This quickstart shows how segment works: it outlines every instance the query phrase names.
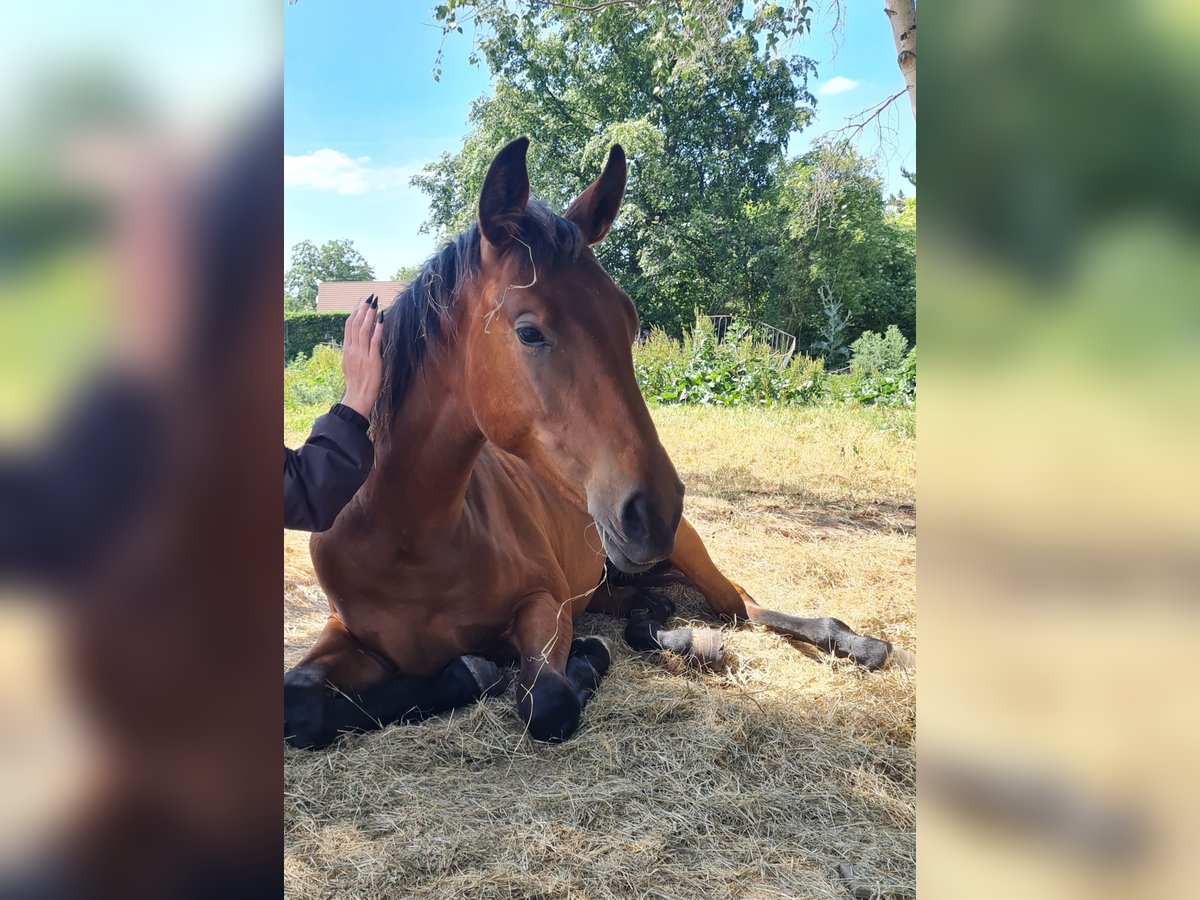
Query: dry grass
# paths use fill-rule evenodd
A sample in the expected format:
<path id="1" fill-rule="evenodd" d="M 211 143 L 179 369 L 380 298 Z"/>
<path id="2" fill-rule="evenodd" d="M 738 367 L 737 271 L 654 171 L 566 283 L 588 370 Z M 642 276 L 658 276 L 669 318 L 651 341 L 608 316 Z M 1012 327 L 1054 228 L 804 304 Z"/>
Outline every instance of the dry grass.
<path id="1" fill-rule="evenodd" d="M 829 661 L 764 631 L 726 631 L 727 670 L 700 674 L 671 659 L 635 655 L 620 640 L 622 623 L 589 614 L 576 629 L 612 638 L 616 658 L 577 735 L 563 746 L 537 746 L 523 736 L 511 695 L 423 723 L 349 738 L 328 752 L 286 751 L 286 882 L 290 897 L 549 898 L 849 898 L 834 869 L 846 861 L 886 896 L 915 897 L 914 678 L 893 670 L 870 675 L 845 662 Z M 795 613 L 837 615 L 858 629 L 915 649 L 915 440 L 887 424 L 911 424 L 911 416 L 848 408 L 731 411 L 669 408 L 654 411 L 660 431 L 688 486 L 687 511 L 717 563 L 765 604 Z M 312 578 L 304 535 L 286 535 L 285 664 L 296 661 L 323 623 L 324 601 Z M 681 617 L 709 620 L 701 599 L 678 590 Z"/>

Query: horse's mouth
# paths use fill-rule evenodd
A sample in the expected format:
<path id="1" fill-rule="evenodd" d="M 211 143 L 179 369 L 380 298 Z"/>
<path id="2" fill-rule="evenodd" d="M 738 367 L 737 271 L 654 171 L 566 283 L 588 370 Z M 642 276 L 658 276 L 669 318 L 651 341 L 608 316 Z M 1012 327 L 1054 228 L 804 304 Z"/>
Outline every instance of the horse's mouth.
<path id="1" fill-rule="evenodd" d="M 596 520 L 596 528 L 601 540 L 603 550 L 607 558 L 622 572 L 633 575 L 645 572 L 652 568 L 662 560 L 656 559 L 644 562 L 636 562 L 627 556 L 618 542 L 599 520 Z"/>

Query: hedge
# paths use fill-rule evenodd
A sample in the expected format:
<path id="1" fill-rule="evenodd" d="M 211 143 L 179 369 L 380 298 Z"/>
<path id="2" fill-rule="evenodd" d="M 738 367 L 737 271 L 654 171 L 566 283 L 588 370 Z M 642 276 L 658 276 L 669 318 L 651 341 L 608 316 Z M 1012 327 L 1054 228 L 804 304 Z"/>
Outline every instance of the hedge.
<path id="1" fill-rule="evenodd" d="M 285 364 L 300 354 L 310 355 L 315 346 L 325 343 L 339 343 L 343 340 L 345 324 L 350 312 L 323 312 L 306 311 L 285 313 L 284 352 L 285 350 Z"/>

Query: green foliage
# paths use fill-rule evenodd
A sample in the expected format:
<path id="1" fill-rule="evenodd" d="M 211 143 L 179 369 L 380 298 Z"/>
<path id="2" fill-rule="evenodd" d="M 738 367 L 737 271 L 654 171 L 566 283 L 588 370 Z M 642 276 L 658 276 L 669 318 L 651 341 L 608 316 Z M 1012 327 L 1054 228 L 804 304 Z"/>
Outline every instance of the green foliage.
<path id="1" fill-rule="evenodd" d="M 391 280 L 395 281 L 412 282 L 421 271 L 421 265 L 405 265 L 399 267 L 392 276 Z"/>
<path id="2" fill-rule="evenodd" d="M 284 387 L 285 410 L 311 406 L 328 406 L 339 401 L 345 389 L 342 367 L 342 356 L 340 348 L 327 344 L 320 344 L 312 348 L 311 355 L 300 354 L 285 366 Z"/>
<path id="3" fill-rule="evenodd" d="M 881 330 L 894 323 L 910 338 L 915 338 L 916 316 L 915 269 L 915 201 L 896 198 L 890 206 L 882 194 L 882 182 L 872 162 L 859 155 L 847 142 L 824 144 L 784 168 L 776 196 L 781 248 L 780 264 L 765 318 L 800 336 L 802 345 L 817 348 L 818 341 L 827 341 L 828 312 L 817 298 L 823 285 L 832 289 L 848 318 L 851 331 Z"/>
<path id="4" fill-rule="evenodd" d="M 729 406 L 750 405 L 773 406 L 778 404 L 811 402 L 821 397 L 824 372 L 822 362 L 798 356 L 785 367 L 767 344 L 754 340 L 749 325 L 735 320 L 727 328 L 723 340 L 719 341 L 709 318 L 696 312 L 694 328 L 679 342 L 655 328 L 648 339 L 634 349 L 635 373 L 644 395 L 650 402 Z"/>
<path id="5" fill-rule="evenodd" d="M 820 285 L 819 292 L 821 299 L 821 318 L 817 327 L 817 335 L 811 347 L 820 354 L 830 368 L 841 366 L 848 354 L 845 335 L 850 316 L 826 285 Z"/>
<path id="6" fill-rule="evenodd" d="M 686 364 L 687 355 L 682 343 L 672 338 L 659 328 L 654 327 L 647 338 L 633 347 L 635 374 L 643 395 L 651 399 L 659 399 L 669 393 L 676 391 L 676 383 Z"/>
<path id="7" fill-rule="evenodd" d="M 578 14 L 561 6 L 518 3 L 443 4 L 435 13 L 447 21 L 473 7 L 478 51 L 496 77 L 493 95 L 476 100 L 469 115 L 472 130 L 457 153 L 444 155 L 413 180 L 431 199 L 427 228 L 447 237 L 473 223 L 486 167 L 500 146 L 521 134 L 534 137 L 528 157 L 532 192 L 561 211 L 597 176 L 611 143 L 621 143 L 632 163 L 622 213 L 609 237 L 595 248 L 599 259 L 633 299 L 644 322 L 679 334 L 698 302 L 711 314 L 727 312 L 754 319 L 778 269 L 778 219 L 769 215 L 775 179 L 790 136 L 811 119 L 813 101 L 805 86 L 814 66 L 804 57 L 781 58 L 756 40 L 761 27 L 742 15 L 740 4 L 728 5 L 701 67 L 671 61 L 679 46 L 680 4 L 611 5 L 593 14 Z M 792 15 L 777 4 L 761 4 L 761 17 Z"/>
<path id="8" fill-rule="evenodd" d="M 904 367 L 909 348 L 909 342 L 894 324 L 882 335 L 869 331 L 863 333 L 851 346 L 851 370 L 859 375 L 887 375 L 898 374 Z"/>
<path id="9" fill-rule="evenodd" d="M 654 52 L 650 60 L 653 70 L 680 77 L 703 67 L 730 36 L 753 39 L 769 58 L 786 50 L 790 42 L 811 31 L 813 7 L 805 0 L 793 0 L 781 3 L 775 0 L 661 0 L 657 2 L 606 2 L 571 4 L 537 0 L 446 0 L 434 6 L 433 15 L 446 37 L 465 33 L 461 23 L 471 22 L 477 49 L 471 56 L 471 63 L 479 62 L 480 32 L 491 38 L 498 30 L 494 22 L 516 17 L 548 26 L 590 19 L 623 21 L 631 12 L 636 18 L 638 30 L 646 34 Z M 441 53 L 434 63 L 434 80 L 441 80 Z"/>
<path id="10" fill-rule="evenodd" d="M 718 341 L 709 317 L 696 313 L 694 326 L 680 341 L 655 328 L 648 338 L 633 348 L 634 371 L 644 397 L 651 403 L 733 407 L 802 405 L 832 402 L 885 407 L 912 408 L 916 400 L 916 348 L 904 354 L 898 366 L 886 372 L 866 369 L 827 374 L 822 359 L 796 355 L 785 366 L 766 344 L 754 340 L 750 325 L 736 321 L 730 324 L 722 341 Z M 339 400 L 344 390 L 340 348 L 329 343 L 320 343 L 293 358 L 285 367 L 285 427 L 290 434 L 306 431 L 314 417 Z"/>
<path id="11" fill-rule="evenodd" d="M 898 371 L 888 374 L 880 374 L 861 377 L 854 396 L 858 402 L 878 405 L 910 407 L 916 404 L 916 356 L 915 348 L 905 356 L 901 367 Z"/>
<path id="12" fill-rule="evenodd" d="M 831 400 L 894 407 L 914 407 L 916 402 L 917 365 L 915 348 L 905 353 L 908 344 L 901 335 L 898 342 L 894 335 L 882 335 L 867 333 L 855 343 L 855 358 L 850 371 L 829 376 L 826 383 L 827 395 Z"/>
<path id="13" fill-rule="evenodd" d="M 833 395 L 841 399 L 886 406 L 914 406 L 916 397 L 916 348 L 909 349 L 908 339 L 894 326 L 890 326 L 884 334 L 866 331 L 851 345 L 852 353 L 849 377 L 834 387 Z"/>
<path id="14" fill-rule="evenodd" d="M 915 341 L 915 205 L 903 197 L 885 201 L 878 171 L 846 141 L 823 144 L 799 160 L 786 160 L 787 141 L 811 121 L 814 101 L 806 85 L 814 70 L 811 61 L 791 53 L 791 40 L 810 30 L 812 9 L 806 2 L 707 0 L 566 4 L 538 0 L 441 0 L 432 13 L 452 41 L 470 20 L 475 62 L 485 62 L 496 77 L 494 93 L 476 100 L 469 117 L 473 130 L 457 153 L 444 155 L 413 180 L 431 198 L 427 228 L 446 238 L 472 224 L 486 167 L 499 146 L 522 134 L 534 137 L 529 159 L 532 192 L 561 210 L 596 176 L 611 143 L 621 142 L 632 164 L 625 203 L 611 235 L 595 249 L 600 260 L 634 301 L 643 322 L 678 335 L 690 324 L 692 308 L 767 322 L 799 336 L 800 344 L 828 356 L 828 319 L 816 289 L 827 284 L 839 299 L 849 334 L 895 326 Z"/>
<path id="15" fill-rule="evenodd" d="M 291 298 L 291 309 L 315 309 L 319 281 L 355 281 L 372 280 L 374 276 L 373 269 L 354 247 L 351 240 L 330 240 L 318 247 L 311 241 L 305 240 L 293 247 L 291 265 L 285 275 L 284 286 L 286 296 Z M 285 310 L 290 308 L 285 300 Z"/>
<path id="16" fill-rule="evenodd" d="M 343 338 L 348 312 L 335 312 L 321 313 L 309 311 L 284 314 L 284 346 L 285 360 L 291 360 L 302 354 L 310 354 L 317 345 L 326 344 L 339 344 Z"/>

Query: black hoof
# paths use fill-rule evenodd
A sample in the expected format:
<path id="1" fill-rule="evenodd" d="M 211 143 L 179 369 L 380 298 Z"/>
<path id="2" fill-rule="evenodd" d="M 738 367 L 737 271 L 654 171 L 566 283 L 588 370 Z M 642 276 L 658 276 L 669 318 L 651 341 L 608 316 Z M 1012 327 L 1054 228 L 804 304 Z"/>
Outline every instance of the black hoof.
<path id="1" fill-rule="evenodd" d="M 493 662 L 478 656 L 463 656 L 455 659 L 447 666 L 446 674 L 457 679 L 465 685 L 465 696 L 470 700 L 475 700 L 504 695 L 510 682 L 510 675 Z"/>
<path id="2" fill-rule="evenodd" d="M 637 598 L 630 611 L 630 618 L 647 617 L 661 624 L 665 624 L 667 620 L 675 614 L 676 605 L 667 594 L 661 591 L 641 590 L 638 594 Z"/>
<path id="3" fill-rule="evenodd" d="M 853 649 L 846 655 L 856 663 L 871 671 L 876 671 L 882 668 L 887 664 L 889 652 L 889 646 L 886 642 L 860 636 L 853 644 Z"/>
<path id="4" fill-rule="evenodd" d="M 831 617 L 824 620 L 830 636 L 827 650 L 839 658 L 847 658 L 871 671 L 875 671 L 887 664 L 891 647 L 888 643 L 877 639 L 856 634 L 843 622 Z"/>
<path id="5" fill-rule="evenodd" d="M 611 664 L 611 648 L 608 641 L 598 636 L 589 636 L 573 639 L 569 655 L 573 657 L 584 658 L 594 670 L 599 677 L 606 674 Z"/>
<path id="6" fill-rule="evenodd" d="M 582 710 L 582 706 L 575 692 L 564 679 L 547 678 L 543 675 L 536 686 L 521 701 L 519 705 L 522 716 L 526 723 L 530 737 L 540 742 L 555 743 L 563 742 L 573 735 L 579 726 Z"/>
<path id="7" fill-rule="evenodd" d="M 284 680 L 284 737 L 288 744 L 299 749 L 322 749 L 337 739 L 337 730 L 332 723 L 332 694 L 325 684 L 323 675 L 310 669 L 298 668 L 286 672 Z"/>

